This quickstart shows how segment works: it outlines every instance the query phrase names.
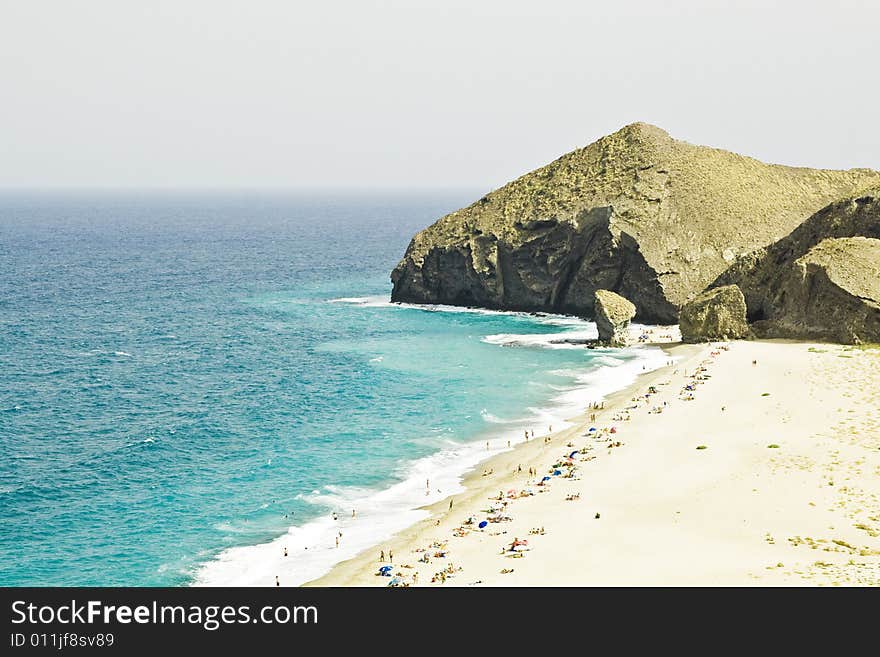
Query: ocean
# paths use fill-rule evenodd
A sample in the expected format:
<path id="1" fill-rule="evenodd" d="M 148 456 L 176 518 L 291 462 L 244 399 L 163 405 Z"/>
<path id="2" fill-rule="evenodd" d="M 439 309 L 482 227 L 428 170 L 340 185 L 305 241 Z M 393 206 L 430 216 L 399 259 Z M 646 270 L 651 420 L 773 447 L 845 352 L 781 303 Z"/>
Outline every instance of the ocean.
<path id="1" fill-rule="evenodd" d="M 159 586 L 273 583 L 273 559 L 289 548 L 287 584 L 301 584 L 426 515 L 418 507 L 458 491 L 462 474 L 530 429 L 540 433 L 666 360 L 659 348 L 587 349 L 558 339 L 596 336 L 594 324 L 570 317 L 391 304 L 389 274 L 416 231 L 480 195 L 472 192 L 396 193 L 115 193 L 3 194 L 0 198 L 0 496 L 0 586 L 92 585 Z"/>

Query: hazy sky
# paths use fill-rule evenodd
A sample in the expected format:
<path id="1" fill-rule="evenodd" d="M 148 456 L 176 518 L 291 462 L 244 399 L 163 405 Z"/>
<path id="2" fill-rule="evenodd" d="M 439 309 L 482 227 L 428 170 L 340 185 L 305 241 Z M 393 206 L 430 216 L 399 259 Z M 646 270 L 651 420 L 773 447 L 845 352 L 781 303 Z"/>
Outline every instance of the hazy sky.
<path id="1" fill-rule="evenodd" d="M 441 187 L 492 188 L 635 120 L 648 121 L 687 141 L 727 148 L 771 162 L 832 168 L 880 167 L 880 1 L 864 0 L 722 2 L 718 0 L 491 1 L 259 0 L 0 0 L 0 187 Z"/>

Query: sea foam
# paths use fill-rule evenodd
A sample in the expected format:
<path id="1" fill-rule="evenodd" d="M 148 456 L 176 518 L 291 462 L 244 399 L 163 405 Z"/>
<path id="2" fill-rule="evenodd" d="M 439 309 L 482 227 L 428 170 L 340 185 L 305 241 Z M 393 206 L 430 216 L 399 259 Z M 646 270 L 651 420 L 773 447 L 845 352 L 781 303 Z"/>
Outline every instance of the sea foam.
<path id="1" fill-rule="evenodd" d="M 480 412 L 488 430 L 476 440 L 469 442 L 448 441 L 437 453 L 414 461 L 399 463 L 395 484 L 379 489 L 331 486 L 298 497 L 305 502 L 329 511 L 302 524 L 293 526 L 282 536 L 262 544 L 229 548 L 201 567 L 195 575 L 195 586 L 245 586 L 274 585 L 276 575 L 284 586 L 300 585 L 322 576 L 336 564 L 374 545 L 378 555 L 382 541 L 428 516 L 429 512 L 422 507 L 463 491 L 462 478 L 486 459 L 522 441 L 524 429 L 534 429 L 541 435 L 551 424 L 556 431 L 570 426 L 569 419 L 584 412 L 588 403 L 601 401 L 608 395 L 633 383 L 640 374 L 664 366 L 670 357 L 657 347 L 637 346 L 621 350 L 584 350 L 592 356 L 583 370 L 570 368 L 551 372 L 570 381 L 546 406 L 525 408 L 529 416 L 508 420 L 497 417 L 485 409 Z M 581 345 L 553 342 L 557 340 L 595 336 L 595 325 L 580 319 L 560 316 L 541 316 L 539 322 L 570 328 L 564 332 L 545 334 L 504 334 L 485 336 L 482 341 L 490 344 L 531 348 L 585 348 Z M 331 301 L 370 307 L 392 307 L 386 297 L 348 297 Z M 500 312 L 454 307 L 415 307 L 432 312 Z"/>

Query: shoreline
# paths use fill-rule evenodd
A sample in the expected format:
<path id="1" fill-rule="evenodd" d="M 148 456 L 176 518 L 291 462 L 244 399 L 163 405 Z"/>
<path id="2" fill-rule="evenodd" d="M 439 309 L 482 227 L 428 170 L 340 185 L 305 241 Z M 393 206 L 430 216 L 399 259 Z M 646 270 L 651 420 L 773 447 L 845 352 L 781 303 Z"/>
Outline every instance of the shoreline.
<path id="1" fill-rule="evenodd" d="M 423 507 L 429 517 L 343 562 L 305 586 L 387 586 L 390 578 L 377 576 L 379 551 L 394 550 L 393 574 L 400 585 L 707 585 L 880 584 L 880 426 L 880 351 L 782 340 L 665 346 L 664 351 L 680 359 L 673 365 L 639 375 L 635 383 L 609 396 L 594 425 L 619 429 L 608 450 L 608 433 L 600 444 L 584 436 L 590 424 L 589 412 L 572 418 L 573 426 L 554 433 L 546 445 L 541 434 L 482 462 L 461 481 L 466 491 L 445 499 Z M 547 492 L 508 499 L 510 521 L 489 524 L 484 530 L 463 523 L 469 515 L 481 520 L 499 491 L 535 489 L 537 479 L 525 476 L 531 466 L 542 474 L 569 449 L 568 443 L 596 459 L 578 459 L 575 478 L 551 477 Z M 645 405 L 633 400 L 652 385 L 657 391 Z M 518 553 L 504 547 L 515 539 L 530 543 Z M 689 381 L 694 388 L 692 401 L 678 393 Z M 630 421 L 611 420 L 630 406 Z M 663 400 L 663 412 L 652 413 Z M 531 534 L 540 526 L 547 534 Z"/>
<path id="2" fill-rule="evenodd" d="M 627 350 L 606 348 L 594 353 L 582 347 L 549 347 L 571 349 L 588 354 L 581 365 L 560 371 L 573 379 L 550 398 L 527 410 L 530 417 L 514 421 L 498 421 L 484 418 L 486 426 L 471 440 L 438 446 L 438 451 L 406 463 L 397 480 L 384 488 L 346 491 L 322 490 L 322 502 L 335 510 L 310 519 L 265 542 L 229 547 L 199 566 L 188 586 L 272 586 L 277 580 L 284 586 L 304 585 L 328 574 L 338 565 L 370 550 L 432 515 L 432 510 L 448 503 L 450 493 L 454 496 L 467 493 L 467 480 L 489 460 L 509 454 L 525 443 L 521 432 L 525 427 L 534 428 L 536 441 L 541 424 L 568 427 L 591 400 L 600 400 L 626 389 L 635 381 L 668 362 L 668 354 L 662 349 L 677 337 L 677 327 L 631 325 L 632 343 Z M 592 333 L 596 330 L 585 323 L 574 330 L 546 333 L 504 334 L 505 342 L 537 336 L 544 344 L 559 335 Z M 424 488 L 426 476 L 430 482 L 430 492 Z M 567 329 L 573 320 L 565 317 Z M 355 508 L 358 516 L 349 515 Z M 489 453 L 482 449 L 485 442 Z"/>
<path id="3" fill-rule="evenodd" d="M 450 512 L 450 499 L 453 503 L 452 511 L 458 512 L 463 508 L 472 507 L 486 493 L 511 483 L 511 479 L 521 480 L 524 475 L 513 471 L 522 465 L 525 473 L 529 467 L 538 468 L 541 459 L 554 447 L 559 447 L 587 428 L 591 413 L 597 414 L 597 422 L 612 417 L 637 390 L 657 382 L 672 371 L 688 366 L 704 351 L 708 351 L 708 345 L 664 342 L 653 342 L 630 345 L 657 347 L 675 363 L 637 374 L 633 383 L 604 396 L 604 410 L 590 410 L 564 419 L 569 426 L 549 434 L 545 430 L 526 441 L 514 442 L 509 449 L 488 456 L 462 475 L 461 480 L 462 491 L 416 508 L 430 515 L 397 532 L 391 537 L 359 552 L 354 556 L 336 563 L 328 572 L 315 579 L 305 582 L 300 586 L 345 586 L 344 580 L 354 574 L 350 571 L 365 568 L 382 544 L 411 541 L 437 527 L 436 520 L 441 517 L 441 527 Z M 492 470 L 495 474 L 510 473 L 503 477 L 482 475 L 488 470 Z M 549 435 L 552 441 L 543 443 Z"/>

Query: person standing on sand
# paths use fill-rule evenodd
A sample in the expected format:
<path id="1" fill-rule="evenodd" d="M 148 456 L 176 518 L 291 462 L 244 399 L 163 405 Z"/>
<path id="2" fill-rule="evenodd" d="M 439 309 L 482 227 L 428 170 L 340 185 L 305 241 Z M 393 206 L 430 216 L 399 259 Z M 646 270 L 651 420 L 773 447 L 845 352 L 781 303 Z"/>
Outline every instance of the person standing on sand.
<path id="1" fill-rule="evenodd" d="M 451 511 L 453 507 L 453 501 L 454 501 L 451 497 L 449 504 L 449 511 Z"/>
<path id="2" fill-rule="evenodd" d="M 339 537 L 338 535 L 335 539 L 335 545 L 337 549 L 339 546 Z"/>
<path id="3" fill-rule="evenodd" d="M 391 550 L 389 550 L 388 555 L 388 559 L 390 561 L 388 562 L 393 564 L 393 554 Z"/>
<path id="4" fill-rule="evenodd" d="M 287 547 L 284 547 L 283 554 L 284 557 L 287 557 L 288 555 L 288 551 Z"/>
<path id="5" fill-rule="evenodd" d="M 277 575 L 275 577 L 275 583 L 276 587 L 279 587 L 280 585 L 279 579 Z"/>
<path id="6" fill-rule="evenodd" d="M 379 561 L 380 563 L 385 561 L 385 555 L 384 550 L 381 550 L 380 553 Z"/>

